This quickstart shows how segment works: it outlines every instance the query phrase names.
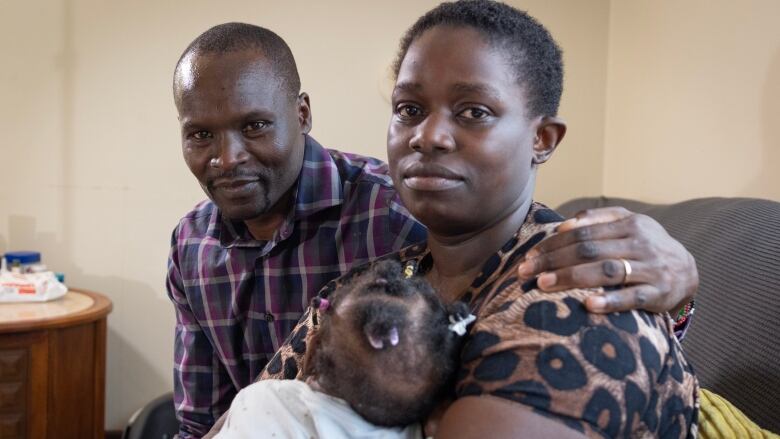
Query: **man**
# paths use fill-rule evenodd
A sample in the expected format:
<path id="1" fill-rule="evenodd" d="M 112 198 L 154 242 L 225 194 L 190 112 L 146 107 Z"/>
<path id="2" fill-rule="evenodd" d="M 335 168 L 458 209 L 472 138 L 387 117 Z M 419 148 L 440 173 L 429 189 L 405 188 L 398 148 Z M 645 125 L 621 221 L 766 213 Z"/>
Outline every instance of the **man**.
<path id="1" fill-rule="evenodd" d="M 308 135 L 312 121 L 309 96 L 300 92 L 300 82 L 293 56 L 282 39 L 269 30 L 250 25 L 233 23 L 213 27 L 194 40 L 179 59 L 174 76 L 174 96 L 182 129 L 182 148 L 186 163 L 210 198 L 186 215 L 173 232 L 167 287 L 177 313 L 175 348 L 175 401 L 183 438 L 202 436 L 227 408 L 238 390 L 252 382 L 288 335 L 321 285 L 355 266 L 423 239 L 426 233 L 400 203 L 388 176 L 384 162 L 325 149 Z M 603 312 L 640 306 L 653 310 L 668 310 L 690 299 L 698 281 L 691 256 L 651 220 L 622 211 L 604 210 L 582 214 L 572 229 L 553 242 L 540 244 L 522 274 L 529 277 L 544 272 L 538 281 L 545 290 L 623 284 L 636 280 L 644 283 L 608 295 L 591 304 L 591 310 Z M 652 256 L 638 262 L 633 273 L 626 272 L 620 258 L 635 260 L 644 253 Z M 295 376 L 295 363 L 283 364 L 287 376 Z"/>

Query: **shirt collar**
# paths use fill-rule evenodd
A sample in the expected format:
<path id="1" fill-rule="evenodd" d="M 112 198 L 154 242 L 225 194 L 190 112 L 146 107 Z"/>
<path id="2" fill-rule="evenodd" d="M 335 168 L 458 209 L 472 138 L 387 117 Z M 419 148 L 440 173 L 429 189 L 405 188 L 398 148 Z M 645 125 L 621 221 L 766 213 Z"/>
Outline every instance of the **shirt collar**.
<path id="1" fill-rule="evenodd" d="M 294 206 L 281 226 L 276 232 L 272 241 L 260 241 L 253 239 L 243 222 L 223 219 L 220 210 L 216 207 L 212 216 L 211 227 L 212 236 L 219 241 L 222 246 L 228 248 L 235 246 L 250 247 L 266 247 L 263 252 L 270 250 L 277 243 L 287 238 L 292 234 L 294 227 L 294 222 L 301 220 L 323 210 L 343 203 L 343 190 L 341 178 L 337 165 L 329 152 L 310 136 L 305 135 L 304 156 L 300 173 L 296 182 Z"/>
<path id="2" fill-rule="evenodd" d="M 343 200 L 343 187 L 338 167 L 330 153 L 315 140 L 307 135 L 305 143 L 305 152 L 301 171 L 297 183 L 293 220 L 299 220 L 325 209 L 342 204 Z"/>

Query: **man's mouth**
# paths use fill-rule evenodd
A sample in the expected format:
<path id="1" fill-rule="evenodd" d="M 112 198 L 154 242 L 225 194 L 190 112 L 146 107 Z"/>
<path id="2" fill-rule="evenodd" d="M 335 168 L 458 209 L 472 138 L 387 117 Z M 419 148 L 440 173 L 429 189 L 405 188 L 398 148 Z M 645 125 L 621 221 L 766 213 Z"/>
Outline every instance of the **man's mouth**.
<path id="1" fill-rule="evenodd" d="M 217 179 L 211 184 L 212 190 L 231 197 L 238 197 L 247 196 L 253 193 L 259 186 L 260 182 L 258 178 L 230 178 L 226 179 Z"/>

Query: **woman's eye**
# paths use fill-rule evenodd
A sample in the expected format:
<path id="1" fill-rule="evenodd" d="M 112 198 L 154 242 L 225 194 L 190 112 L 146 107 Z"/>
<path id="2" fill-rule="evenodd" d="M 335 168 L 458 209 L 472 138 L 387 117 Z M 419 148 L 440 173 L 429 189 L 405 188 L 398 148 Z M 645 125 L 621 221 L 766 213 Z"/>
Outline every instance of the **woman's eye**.
<path id="1" fill-rule="evenodd" d="M 249 132 L 261 130 L 267 125 L 267 123 L 263 121 L 256 121 L 254 122 L 248 123 L 244 128 L 243 132 Z"/>
<path id="2" fill-rule="evenodd" d="M 192 137 L 198 140 L 202 140 L 206 139 L 211 138 L 214 136 L 210 132 L 203 130 L 196 132 L 192 134 Z"/>
<path id="3" fill-rule="evenodd" d="M 406 105 L 402 105 L 397 108 L 397 114 L 403 118 L 413 118 L 419 116 L 422 112 L 420 108 L 413 105 Z"/>
<path id="4" fill-rule="evenodd" d="M 460 117 L 461 116 L 467 119 L 471 119 L 475 120 L 482 119 L 490 115 L 488 112 L 479 108 L 473 107 L 465 110 L 460 113 Z"/>

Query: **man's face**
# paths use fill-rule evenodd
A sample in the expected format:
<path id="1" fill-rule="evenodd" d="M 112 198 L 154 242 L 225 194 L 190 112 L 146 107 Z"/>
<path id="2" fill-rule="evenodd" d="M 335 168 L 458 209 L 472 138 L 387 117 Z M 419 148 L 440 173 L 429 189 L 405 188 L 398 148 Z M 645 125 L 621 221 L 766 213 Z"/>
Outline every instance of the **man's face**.
<path id="1" fill-rule="evenodd" d="M 227 218 L 238 220 L 255 219 L 270 211 L 293 187 L 301 167 L 304 150 L 304 135 L 310 128 L 308 96 L 295 97 L 277 74 L 270 62 L 258 51 L 248 50 L 221 54 L 191 54 L 183 60 L 176 74 L 174 91 L 181 127 L 183 155 L 186 163 L 206 193 L 216 204 Z"/>

